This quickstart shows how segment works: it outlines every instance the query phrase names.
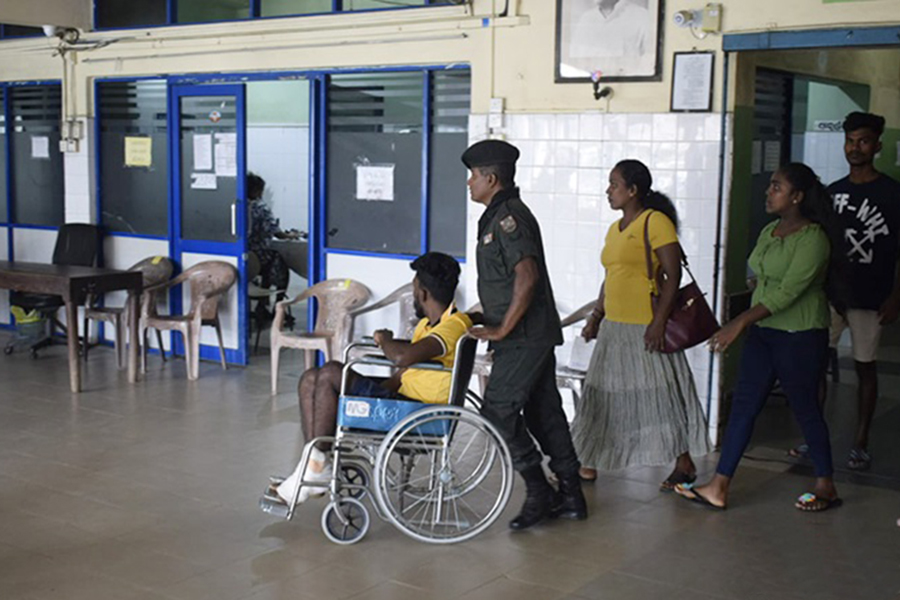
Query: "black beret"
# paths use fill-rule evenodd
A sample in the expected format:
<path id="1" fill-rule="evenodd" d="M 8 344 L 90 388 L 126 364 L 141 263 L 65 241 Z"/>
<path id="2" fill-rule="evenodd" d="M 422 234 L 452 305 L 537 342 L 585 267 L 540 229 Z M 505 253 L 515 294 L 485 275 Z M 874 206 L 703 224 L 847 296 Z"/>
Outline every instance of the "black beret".
<path id="1" fill-rule="evenodd" d="M 519 150 L 514 146 L 504 141 L 498 140 L 483 140 L 471 145 L 462 155 L 461 160 L 469 169 L 499 164 L 515 164 L 520 154 Z"/>

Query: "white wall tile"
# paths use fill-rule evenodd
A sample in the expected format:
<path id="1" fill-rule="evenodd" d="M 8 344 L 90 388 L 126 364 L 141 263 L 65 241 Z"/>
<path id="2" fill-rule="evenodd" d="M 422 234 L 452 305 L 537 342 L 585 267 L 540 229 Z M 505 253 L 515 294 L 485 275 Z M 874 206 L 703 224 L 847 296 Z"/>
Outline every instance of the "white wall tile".
<path id="1" fill-rule="evenodd" d="M 677 144 L 674 142 L 654 142 L 652 145 L 652 163 L 655 169 L 676 169 L 678 160 Z"/>
<path id="2" fill-rule="evenodd" d="M 676 114 L 669 113 L 665 114 L 655 114 L 652 116 L 653 122 L 652 139 L 655 141 L 676 141 L 678 138 L 678 123 Z"/>
<path id="3" fill-rule="evenodd" d="M 625 142 L 614 142 L 610 141 L 603 144 L 602 164 L 601 166 L 607 170 L 607 177 L 608 175 L 608 171 L 614 167 L 619 161 L 625 158 L 626 146 Z"/>
<path id="4" fill-rule="evenodd" d="M 580 137 L 580 132 L 579 115 L 575 114 L 555 114 L 554 135 L 554 139 L 559 140 L 578 140 Z"/>
<path id="5" fill-rule="evenodd" d="M 718 141 L 722 139 L 722 121 L 721 114 L 717 113 L 705 115 L 704 122 L 704 139 L 707 141 Z"/>
<path id="6" fill-rule="evenodd" d="M 628 130 L 628 115 L 622 113 L 605 115 L 603 126 L 603 141 L 623 141 L 627 140 Z"/>
<path id="7" fill-rule="evenodd" d="M 601 142 L 595 141 L 584 141 L 579 143 L 578 150 L 578 166 L 582 168 L 597 168 L 601 166 L 602 148 Z"/>
<path id="8" fill-rule="evenodd" d="M 577 186 L 577 193 L 584 195 L 594 195 L 603 194 L 606 188 L 603 170 L 599 169 L 578 169 Z"/>
<path id="9" fill-rule="evenodd" d="M 553 205 L 552 218 L 558 221 L 578 221 L 578 196 L 573 194 L 566 193 L 558 194 L 553 195 Z"/>
<path id="10" fill-rule="evenodd" d="M 579 139 L 584 140 L 591 140 L 598 141 L 602 139 L 603 133 L 603 119 L 604 115 L 599 113 L 586 113 L 579 116 Z"/>
<path id="11" fill-rule="evenodd" d="M 581 222 L 586 222 L 599 223 L 600 215 L 600 203 L 606 199 L 600 195 L 588 194 L 579 194 L 577 197 L 577 219 Z"/>
<path id="12" fill-rule="evenodd" d="M 556 171 L 554 167 L 537 166 L 532 171 L 531 190 L 537 192 L 552 192 L 556 191 Z"/>
<path id="13" fill-rule="evenodd" d="M 636 142 L 628 141 L 625 146 L 625 158 L 637 160 L 652 168 L 653 162 L 653 145 L 649 142 Z"/>
<path id="14" fill-rule="evenodd" d="M 529 123 L 529 138 L 534 139 L 553 140 L 555 137 L 556 126 L 555 115 L 550 114 L 545 115 L 528 115 Z"/>
<path id="15" fill-rule="evenodd" d="M 705 120 L 705 116 L 696 114 L 678 114 L 678 124 L 677 141 L 681 142 L 704 141 L 706 133 Z"/>
<path id="16" fill-rule="evenodd" d="M 653 114 L 640 114 L 636 113 L 627 115 L 627 139 L 630 141 L 651 141 L 653 129 Z"/>
<path id="17" fill-rule="evenodd" d="M 487 115 L 479 114 L 470 114 L 468 122 L 468 132 L 471 139 L 475 139 L 477 140 L 486 138 L 487 132 Z M 516 137 L 527 137 L 527 135 L 516 135 Z"/>
<path id="18" fill-rule="evenodd" d="M 556 168 L 555 173 L 554 192 L 565 194 L 575 194 L 579 192 L 578 183 L 578 176 L 579 170 L 575 168 Z"/>
<path id="19" fill-rule="evenodd" d="M 558 167 L 575 167 L 579 166 L 579 142 L 575 141 L 557 141 L 552 143 L 552 150 L 553 164 Z"/>
<path id="20" fill-rule="evenodd" d="M 718 168 L 718 158 L 719 144 L 715 142 L 693 142 L 683 143 L 679 142 L 677 145 L 677 168 L 691 170 L 705 170 Z"/>

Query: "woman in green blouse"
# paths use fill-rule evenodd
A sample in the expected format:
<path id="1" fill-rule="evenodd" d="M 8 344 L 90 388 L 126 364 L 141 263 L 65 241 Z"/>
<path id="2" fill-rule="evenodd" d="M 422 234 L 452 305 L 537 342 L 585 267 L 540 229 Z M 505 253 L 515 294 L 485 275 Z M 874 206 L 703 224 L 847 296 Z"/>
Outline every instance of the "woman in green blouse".
<path id="1" fill-rule="evenodd" d="M 840 257 L 841 230 L 834 226 L 831 199 L 813 171 L 804 164 L 790 163 L 773 175 L 767 192 L 766 212 L 779 218 L 763 229 L 748 262 L 758 278 L 750 308 L 722 327 L 709 341 L 713 351 L 724 352 L 746 329 L 747 333 L 731 412 L 715 477 L 704 485 L 680 485 L 675 489 L 683 497 L 711 508 L 726 508 L 731 480 L 751 437 L 755 419 L 763 407 L 775 380 L 779 380 L 807 442 L 815 470 L 816 481 L 813 490 L 800 496 L 794 506 L 803 511 L 820 511 L 839 506 L 840 502 L 834 483 L 829 433 L 818 403 L 818 389 L 826 363 L 830 313 L 825 291 L 832 255 Z"/>

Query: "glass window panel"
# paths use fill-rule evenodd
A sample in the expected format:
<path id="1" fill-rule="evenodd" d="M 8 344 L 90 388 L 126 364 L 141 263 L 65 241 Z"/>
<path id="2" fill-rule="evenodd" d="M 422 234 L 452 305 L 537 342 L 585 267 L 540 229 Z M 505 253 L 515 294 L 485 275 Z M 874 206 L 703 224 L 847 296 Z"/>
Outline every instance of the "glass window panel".
<path id="1" fill-rule="evenodd" d="M 332 0 L 261 0 L 260 12 L 260 16 L 265 17 L 296 15 L 326 13 L 332 12 L 333 6 Z"/>
<path id="2" fill-rule="evenodd" d="M 334 75 L 329 80 L 327 106 L 327 228 L 330 236 L 326 241 L 327 247 L 387 253 L 419 254 L 421 237 L 423 90 L 423 72 L 417 71 Z M 370 200 L 358 198 L 357 185 L 358 170 L 373 167 L 393 168 L 388 178 L 394 188 L 390 199 Z"/>
<path id="3" fill-rule="evenodd" d="M 470 72 L 466 70 L 434 71 L 430 78 L 431 111 L 428 196 L 429 200 L 429 249 L 460 257 L 465 256 L 465 233 L 468 196 L 466 188 L 467 171 L 460 158 L 468 144 L 467 126 L 470 109 Z"/>
<path id="4" fill-rule="evenodd" d="M 212 135 L 213 149 L 220 140 L 217 136 L 223 134 L 236 134 L 236 101 L 234 96 L 208 96 L 198 97 L 189 96 L 181 98 L 181 129 L 180 133 L 181 155 L 181 214 L 183 239 L 232 242 L 236 240 L 231 228 L 232 207 L 237 197 L 237 177 L 216 176 L 216 189 L 192 189 L 192 174 L 197 173 L 215 174 L 213 169 L 195 169 L 194 152 L 194 136 L 200 134 Z M 214 120 L 213 113 L 217 113 Z"/>
<path id="5" fill-rule="evenodd" d="M 95 0 L 96 12 L 96 19 L 95 28 L 118 28 L 154 25 L 163 25 L 167 23 L 167 0 L 142 0 L 138 2 L 131 0 Z"/>
<path id="6" fill-rule="evenodd" d="M 0 222 L 8 222 L 7 201 L 7 187 L 6 189 L 7 175 L 6 164 L 7 132 L 4 109 L 3 110 L 6 88 L 0 88 Z"/>
<path id="7" fill-rule="evenodd" d="M 100 188 L 101 222 L 107 230 L 166 237 L 168 229 L 168 174 L 166 82 L 159 80 L 134 82 L 100 82 L 98 91 L 100 127 Z M 125 164 L 125 148 L 127 143 L 141 143 L 142 138 L 151 140 L 151 166 L 130 166 Z"/>
<path id="8" fill-rule="evenodd" d="M 177 0 L 177 23 L 191 23 L 225 21 L 250 18 L 250 0 Z"/>
<path id="9" fill-rule="evenodd" d="M 3 34 L 5 38 L 41 36 L 43 35 L 43 30 L 39 27 L 34 27 L 15 25 L 7 25 L 9 24 L 3 26 Z"/>
<path id="10" fill-rule="evenodd" d="M 61 108 L 61 90 L 59 85 L 10 87 L 12 120 L 11 131 L 13 189 L 12 198 L 15 223 L 52 226 L 59 226 L 64 221 L 64 179 L 62 155 L 59 151 Z"/>

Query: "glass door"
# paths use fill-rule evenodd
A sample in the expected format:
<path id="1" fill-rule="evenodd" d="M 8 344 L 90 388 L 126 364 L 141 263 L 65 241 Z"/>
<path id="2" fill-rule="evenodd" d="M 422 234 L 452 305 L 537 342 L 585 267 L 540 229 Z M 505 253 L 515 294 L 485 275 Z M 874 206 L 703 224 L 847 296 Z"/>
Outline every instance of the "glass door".
<path id="1" fill-rule="evenodd" d="M 222 327 L 227 362 L 243 365 L 247 363 L 247 286 L 244 263 L 246 239 L 245 164 L 245 93 L 243 84 L 229 85 L 177 85 L 172 88 L 170 112 L 174 117 L 171 130 L 174 134 L 172 160 L 174 209 L 172 213 L 173 248 L 175 259 L 183 270 L 203 261 L 219 260 L 231 263 L 239 270 L 240 276 L 237 284 L 220 304 L 219 319 Z M 220 351 L 213 327 L 203 327 L 201 341 L 201 359 L 218 360 Z M 181 303 L 183 310 L 189 310 L 190 296 L 184 285 L 183 291 L 171 300 L 176 304 Z M 182 340 L 177 336 L 175 351 L 183 354 Z"/>

